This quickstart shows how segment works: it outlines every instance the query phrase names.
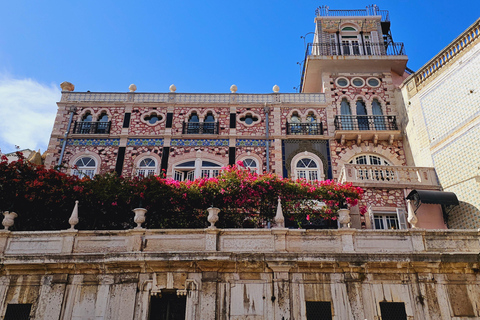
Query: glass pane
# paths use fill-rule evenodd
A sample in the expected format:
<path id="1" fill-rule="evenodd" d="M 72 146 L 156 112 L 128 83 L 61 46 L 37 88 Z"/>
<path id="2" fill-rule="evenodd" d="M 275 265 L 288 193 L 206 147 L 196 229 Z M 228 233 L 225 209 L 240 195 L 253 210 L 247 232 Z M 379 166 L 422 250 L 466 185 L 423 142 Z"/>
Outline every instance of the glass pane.
<path id="1" fill-rule="evenodd" d="M 190 117 L 189 122 L 199 122 L 199 118 L 198 115 L 194 114 L 193 113 Z"/>
<path id="2" fill-rule="evenodd" d="M 202 161 L 202 167 L 221 167 L 221 166 L 212 162 L 208 161 Z"/>
<path id="3" fill-rule="evenodd" d="M 189 161 L 187 162 L 182 163 L 178 165 L 176 166 L 178 167 L 195 167 L 195 161 Z"/>
<path id="4" fill-rule="evenodd" d="M 183 175 L 184 173 L 180 171 L 175 171 L 174 174 L 174 180 L 179 181 L 183 181 Z"/>
<path id="5" fill-rule="evenodd" d="M 215 120 L 213 115 L 212 114 L 208 114 L 205 118 L 204 122 L 214 122 Z"/>
<path id="6" fill-rule="evenodd" d="M 385 218 L 388 230 L 389 229 L 399 229 L 399 227 L 397 217 L 396 215 L 386 215 Z"/>
<path id="7" fill-rule="evenodd" d="M 383 216 L 374 216 L 374 219 L 375 229 L 385 229 L 383 220 Z"/>
<path id="8" fill-rule="evenodd" d="M 108 122 L 108 116 L 107 114 L 103 114 L 103 116 L 102 114 L 98 121 L 103 122 Z"/>
<path id="9" fill-rule="evenodd" d="M 186 180 L 190 180 L 191 181 L 195 180 L 195 177 L 194 170 L 190 170 L 192 171 L 187 172 L 186 176 Z"/>

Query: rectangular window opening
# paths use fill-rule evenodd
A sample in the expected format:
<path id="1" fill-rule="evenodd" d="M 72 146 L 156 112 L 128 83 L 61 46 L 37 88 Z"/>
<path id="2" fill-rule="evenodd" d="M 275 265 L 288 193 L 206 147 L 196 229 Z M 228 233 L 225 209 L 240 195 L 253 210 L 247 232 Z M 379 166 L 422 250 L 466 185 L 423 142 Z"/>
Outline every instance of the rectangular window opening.
<path id="1" fill-rule="evenodd" d="M 8 304 L 4 319 L 7 320 L 28 320 L 30 319 L 30 315 L 32 304 Z"/>
<path id="2" fill-rule="evenodd" d="M 327 301 L 306 301 L 306 308 L 307 320 L 332 320 L 332 313 L 331 302 Z"/>
<path id="3" fill-rule="evenodd" d="M 186 296 L 178 296 L 176 292 L 170 290 L 166 292 L 163 289 L 161 295 L 151 297 L 150 306 L 150 313 L 149 320 L 185 320 L 186 308 Z"/>
<path id="4" fill-rule="evenodd" d="M 407 317 L 405 309 L 405 304 L 402 302 L 380 302 L 381 315 L 381 319 L 384 320 L 407 320 Z"/>

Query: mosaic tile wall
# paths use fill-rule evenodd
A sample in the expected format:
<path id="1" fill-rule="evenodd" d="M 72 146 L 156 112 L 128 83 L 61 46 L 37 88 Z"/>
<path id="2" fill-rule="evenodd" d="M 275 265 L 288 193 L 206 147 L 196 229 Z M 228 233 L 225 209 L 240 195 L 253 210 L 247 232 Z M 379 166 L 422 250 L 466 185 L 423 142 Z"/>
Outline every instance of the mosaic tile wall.
<path id="1" fill-rule="evenodd" d="M 437 82 L 434 87 L 427 92 L 420 100 L 430 141 L 434 143 L 440 140 L 455 130 L 455 128 L 476 115 L 480 115 L 480 94 L 479 90 L 480 76 L 480 50 L 468 63 L 464 63 L 457 68 L 453 73 Z"/>
<path id="2" fill-rule="evenodd" d="M 456 139 L 451 141 L 448 145 L 434 153 L 433 157 L 439 179 L 445 191 L 450 191 L 455 193 L 462 205 L 451 211 L 449 222 L 449 228 L 480 228 L 480 183 L 475 181 L 475 176 L 480 176 L 480 125 L 471 129 Z"/>

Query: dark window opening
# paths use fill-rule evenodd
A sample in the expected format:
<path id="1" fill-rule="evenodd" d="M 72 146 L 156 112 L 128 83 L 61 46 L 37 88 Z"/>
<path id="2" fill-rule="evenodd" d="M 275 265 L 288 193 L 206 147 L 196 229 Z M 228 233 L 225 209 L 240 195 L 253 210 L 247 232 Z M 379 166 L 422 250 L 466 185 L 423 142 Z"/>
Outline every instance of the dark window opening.
<path id="1" fill-rule="evenodd" d="M 30 315 L 32 304 L 8 304 L 4 319 L 7 320 L 28 320 L 30 319 Z"/>
<path id="2" fill-rule="evenodd" d="M 253 116 L 252 114 L 247 114 L 247 115 L 241 118 L 240 117 L 240 121 L 243 121 L 245 124 L 250 125 L 259 120 L 258 119 L 258 118 Z"/>
<path id="3" fill-rule="evenodd" d="M 405 309 L 405 304 L 402 302 L 380 302 L 381 316 L 382 320 L 407 320 L 407 317 Z"/>
<path id="4" fill-rule="evenodd" d="M 150 313 L 149 320 L 185 320 L 186 306 L 186 296 L 177 296 L 176 291 L 170 292 L 166 292 L 162 291 L 161 295 L 151 297 L 150 306 Z"/>
<path id="5" fill-rule="evenodd" d="M 306 301 L 306 306 L 307 320 L 332 320 L 332 315 L 331 302 L 325 301 Z"/>
<path id="6" fill-rule="evenodd" d="M 145 118 L 143 119 L 151 124 L 155 124 L 155 123 L 160 121 L 164 118 L 163 117 L 154 113 L 150 115 L 145 117 Z"/>

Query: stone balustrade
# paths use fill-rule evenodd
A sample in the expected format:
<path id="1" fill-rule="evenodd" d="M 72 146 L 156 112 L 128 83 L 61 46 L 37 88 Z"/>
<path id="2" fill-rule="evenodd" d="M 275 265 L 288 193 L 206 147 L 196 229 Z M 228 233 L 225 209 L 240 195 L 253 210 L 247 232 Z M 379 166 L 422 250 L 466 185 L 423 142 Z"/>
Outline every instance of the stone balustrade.
<path id="1" fill-rule="evenodd" d="M 35 259 L 48 260 L 50 255 L 74 255 L 90 255 L 118 254 L 123 257 L 139 253 L 144 255 L 173 254 L 194 254 L 198 256 L 240 253 L 253 254 L 257 253 L 270 254 L 304 254 L 304 260 L 310 254 L 390 254 L 415 254 L 478 253 L 480 249 L 480 231 L 474 230 L 370 230 L 345 229 L 331 230 L 312 230 L 276 228 L 272 229 L 178 229 L 156 230 L 136 229 L 120 231 L 78 231 L 74 230 L 25 232 L 0 231 L 0 253 L 2 257 L 21 256 L 26 259 L 30 256 Z"/>
<path id="2" fill-rule="evenodd" d="M 440 187 L 434 168 L 424 167 L 394 166 L 369 165 L 351 164 L 345 164 L 340 173 L 339 180 L 341 183 L 350 182 L 357 186 L 364 187 L 379 187 L 402 188 L 409 188 L 409 189 L 421 187 L 423 189 L 439 189 Z"/>
<path id="3" fill-rule="evenodd" d="M 283 93 L 261 94 L 239 94 L 235 93 L 229 94 L 198 94 L 176 93 L 112 93 L 78 92 L 67 92 L 62 92 L 61 102 L 121 102 L 144 103 L 183 103 L 187 104 L 192 103 L 199 104 L 204 103 L 209 104 L 216 103 L 227 104 L 231 103 L 238 104 L 260 104 L 267 103 L 271 104 L 282 103 L 316 103 L 325 103 L 325 95 L 322 93 Z"/>
<path id="4" fill-rule="evenodd" d="M 468 29 L 459 36 L 448 46 L 428 62 L 419 70 L 413 74 L 407 84 L 408 87 L 410 92 L 412 87 L 416 86 L 419 89 L 438 75 L 439 71 L 443 69 L 446 65 L 451 63 L 456 60 L 457 57 L 461 55 L 465 48 L 472 45 L 477 42 L 480 37 L 480 19 L 477 19 L 477 21 L 471 25 Z M 413 80 L 415 85 L 408 84 Z"/>

